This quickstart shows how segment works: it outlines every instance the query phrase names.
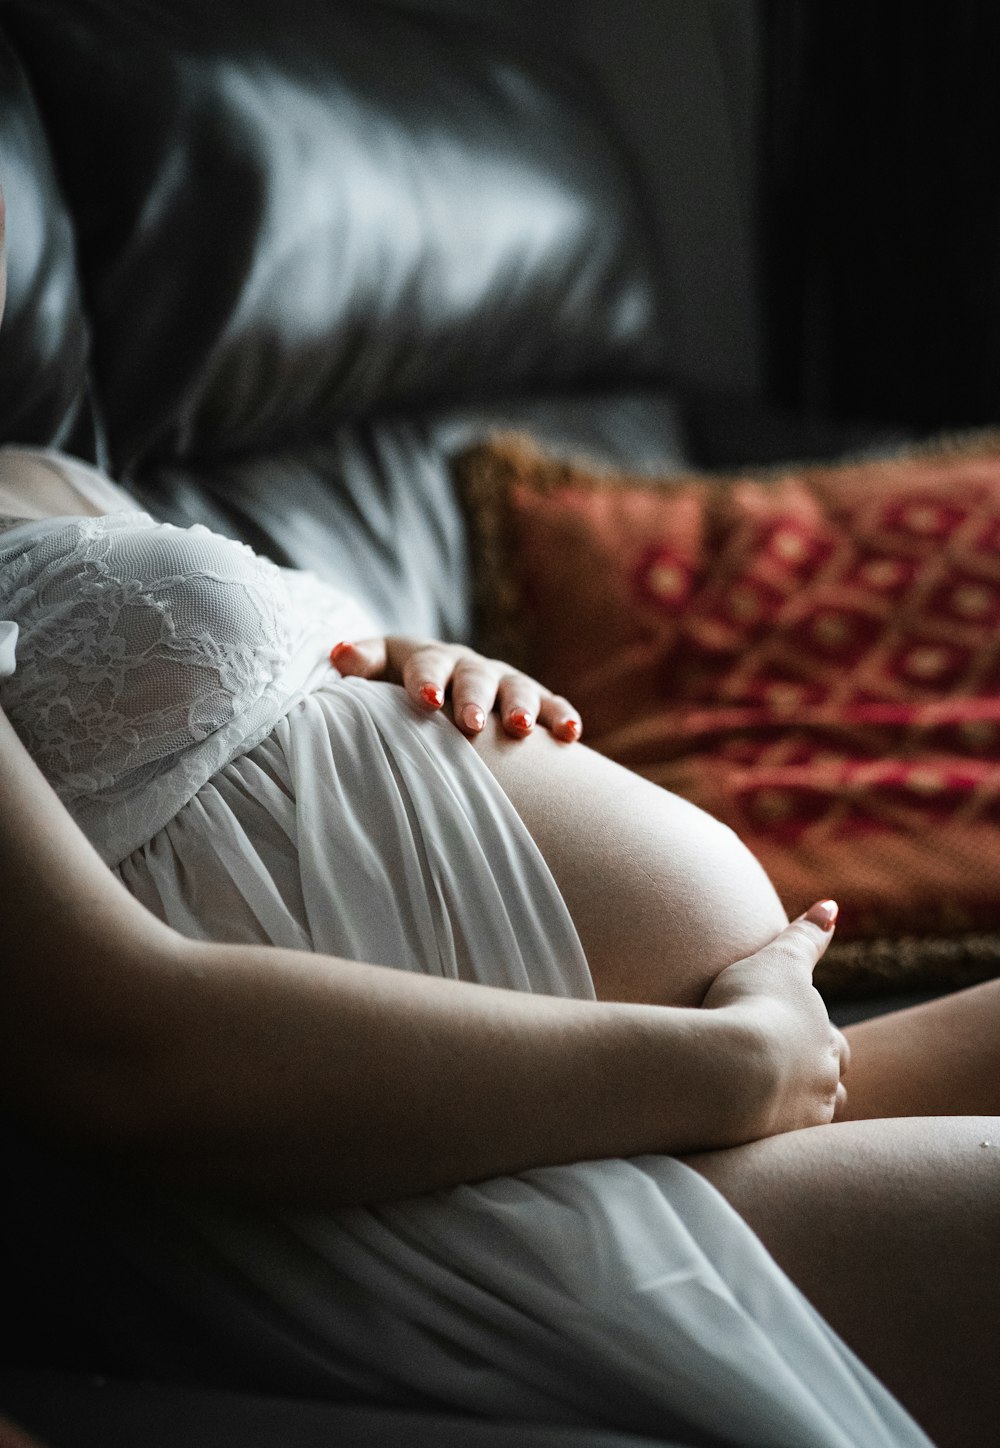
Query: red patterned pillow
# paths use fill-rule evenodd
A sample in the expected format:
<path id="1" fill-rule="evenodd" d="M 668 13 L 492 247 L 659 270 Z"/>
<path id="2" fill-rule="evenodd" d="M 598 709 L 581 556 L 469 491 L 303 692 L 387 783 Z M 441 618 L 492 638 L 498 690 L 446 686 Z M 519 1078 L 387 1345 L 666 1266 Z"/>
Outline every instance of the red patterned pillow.
<path id="1" fill-rule="evenodd" d="M 474 448 L 460 460 L 459 472 L 472 521 L 484 642 L 564 692 L 582 709 L 589 744 L 706 808 L 733 827 L 764 863 L 791 914 L 825 894 L 841 900 L 840 977 L 863 983 L 893 974 L 884 946 L 860 952 L 858 942 L 906 936 L 909 977 L 962 980 L 996 971 L 1000 955 L 1000 737 L 1000 434 L 891 459 L 752 477 L 635 479 L 548 457 L 525 437 L 506 437 Z"/>

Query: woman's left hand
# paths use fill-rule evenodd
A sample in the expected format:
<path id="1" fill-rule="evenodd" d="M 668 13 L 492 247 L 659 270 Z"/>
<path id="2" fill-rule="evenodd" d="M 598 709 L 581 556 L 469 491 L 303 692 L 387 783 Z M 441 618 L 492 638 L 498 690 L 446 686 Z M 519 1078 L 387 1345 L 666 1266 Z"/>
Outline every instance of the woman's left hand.
<path id="1" fill-rule="evenodd" d="M 454 722 L 466 735 L 475 735 L 484 728 L 487 716 L 496 707 L 506 733 L 520 739 L 531 733 L 536 721 L 549 729 L 556 738 L 567 743 L 578 739 L 583 728 L 579 714 L 567 700 L 554 694 L 527 675 L 498 660 L 489 659 L 467 647 L 430 640 L 391 636 L 337 644 L 331 651 L 331 661 L 341 674 L 400 683 L 415 704 L 429 713 L 441 709 L 450 690 Z"/>

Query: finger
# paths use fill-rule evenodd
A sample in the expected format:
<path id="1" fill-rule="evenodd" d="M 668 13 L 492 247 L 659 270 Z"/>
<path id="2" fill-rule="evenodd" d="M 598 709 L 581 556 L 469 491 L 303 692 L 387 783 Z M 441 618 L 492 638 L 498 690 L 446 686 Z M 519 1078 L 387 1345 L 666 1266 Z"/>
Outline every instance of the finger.
<path id="1" fill-rule="evenodd" d="M 834 1120 L 842 1120 L 846 1111 L 848 1097 L 846 1088 L 842 1082 L 838 1084 L 835 1095 Z"/>
<path id="2" fill-rule="evenodd" d="M 387 660 L 386 641 L 384 637 L 363 640 L 355 642 L 341 641 L 334 645 L 330 652 L 330 661 L 343 676 L 371 678 L 381 677 L 386 671 Z"/>
<path id="3" fill-rule="evenodd" d="M 778 947 L 792 947 L 797 959 L 812 971 L 825 952 L 832 940 L 837 911 L 836 901 L 823 901 L 813 906 L 784 929 L 773 944 Z"/>
<path id="4" fill-rule="evenodd" d="M 851 1048 L 846 1036 L 838 1029 L 834 1028 L 835 1042 L 839 1057 L 841 1078 L 845 1075 L 849 1069 L 851 1058 Z"/>
<path id="5" fill-rule="evenodd" d="M 541 707 L 542 693 L 540 686 L 523 673 L 511 672 L 501 676 L 498 689 L 498 702 L 503 727 L 508 734 L 522 739 L 533 729 Z"/>
<path id="6" fill-rule="evenodd" d="M 815 954 L 812 963 L 813 968 L 825 953 L 832 939 L 839 911 L 838 903 L 830 898 L 815 903 L 788 927 L 789 931 L 797 930 L 800 934 L 804 934 L 814 944 Z"/>
<path id="7" fill-rule="evenodd" d="M 571 743 L 578 739 L 582 731 L 582 721 L 578 712 L 565 698 L 551 693 L 543 693 L 538 713 L 538 722 L 548 728 L 556 738 L 563 742 Z"/>
<path id="8" fill-rule="evenodd" d="M 839 912 L 837 902 L 831 899 L 826 899 L 815 903 L 800 917 L 817 925 L 825 931 L 833 931 Z"/>
<path id="9" fill-rule="evenodd" d="M 466 734 L 474 734 L 481 731 L 496 702 L 501 670 L 477 654 L 470 654 L 457 660 L 452 681 L 453 714 L 456 723 Z"/>
<path id="10" fill-rule="evenodd" d="M 414 703 L 423 709 L 432 711 L 440 709 L 443 705 L 455 666 L 457 651 L 454 647 L 430 644 L 413 650 L 402 665 L 402 680 L 407 693 Z"/>

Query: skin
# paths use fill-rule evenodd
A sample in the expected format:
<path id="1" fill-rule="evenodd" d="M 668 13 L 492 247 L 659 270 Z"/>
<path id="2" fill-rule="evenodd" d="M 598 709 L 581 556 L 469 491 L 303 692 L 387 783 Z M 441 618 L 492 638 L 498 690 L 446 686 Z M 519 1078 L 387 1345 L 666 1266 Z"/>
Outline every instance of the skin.
<path id="1" fill-rule="evenodd" d="M 712 942 L 719 962 L 735 960 L 750 939 L 763 969 L 712 1010 L 697 1009 L 690 988 L 679 1005 L 561 1001 L 412 976 L 370 965 L 287 952 L 188 942 L 151 917 L 111 876 L 67 815 L 0 712 L 0 868 L 8 881 L 0 1041 L 0 1091 L 4 1103 L 50 1134 L 166 1180 L 268 1194 L 280 1180 L 284 1193 L 330 1202 L 365 1201 L 547 1163 L 628 1152 L 723 1145 L 831 1119 L 838 1097 L 845 1048 L 808 981 L 828 934 L 808 921 L 793 924 L 772 944 L 773 930 L 738 931 L 737 943 Z M 577 712 L 536 682 L 466 649 L 413 640 L 370 640 L 334 648 L 340 669 L 398 681 L 421 708 L 441 708 L 448 691 L 461 728 L 480 742 L 519 739 L 574 740 L 581 730 Z M 4 211 L 0 193 L 0 312 L 5 278 Z M 479 1129 L 484 1117 L 496 1123 L 488 1138 Z"/>
<path id="2" fill-rule="evenodd" d="M 598 1002 L 555 1001 L 288 952 L 200 944 L 180 939 L 133 901 L 93 853 L 0 717 L 1 868 L 13 885 L 6 920 L 5 1010 L 0 1014 L 0 1088 L 5 1104 L 45 1134 L 159 1182 L 240 1195 L 277 1195 L 330 1205 L 370 1200 L 559 1161 L 657 1151 L 683 1154 L 724 1193 L 825 1316 L 942 1444 L 980 1444 L 983 1425 L 1000 1408 L 986 1358 L 999 1326 L 991 1293 L 979 1289 L 983 1243 L 999 1224 L 996 1152 L 973 1146 L 998 1124 L 942 1117 L 910 1123 L 856 1120 L 830 1126 L 834 1113 L 873 1116 L 926 1101 L 930 1045 L 942 1080 L 962 1056 L 961 1110 L 994 1110 L 977 1095 L 994 1077 L 962 1040 L 978 1005 L 998 1006 L 994 990 L 851 1031 L 861 1087 L 848 1106 L 839 1080 L 849 1055 L 809 980 L 830 932 L 805 919 L 789 926 L 761 869 L 730 832 L 661 790 L 543 728 L 506 730 L 503 709 L 547 714 L 544 690 L 498 665 L 453 650 L 471 701 L 485 716 L 469 739 L 520 811 L 561 887 L 592 963 Z M 447 668 L 448 646 L 434 645 L 430 680 L 422 641 L 389 641 L 370 664 L 433 709 L 424 692 Z M 982 1024 L 977 1040 L 993 1044 L 997 1032 Z"/>
<path id="3" fill-rule="evenodd" d="M 299 952 L 189 941 L 169 929 L 128 894 L 75 827 L 0 713 L 0 875 L 8 882 L 0 1020 L 0 1095 L 9 1109 L 71 1150 L 83 1149 L 168 1184 L 332 1204 L 378 1200 L 558 1161 L 725 1145 L 832 1119 L 839 1087 L 842 1039 L 831 1027 L 809 976 L 830 934 L 810 921 L 797 921 L 755 955 L 746 975 L 707 1009 L 527 995 Z"/>
<path id="4" fill-rule="evenodd" d="M 844 1123 L 818 1131 L 806 1131 L 689 1159 L 734 1205 L 782 1266 L 833 1327 L 904 1404 L 937 1444 L 977 1448 L 995 1441 L 998 1401 L 996 1345 L 1000 1337 L 1000 1316 L 993 1265 L 1000 1222 L 999 1134 L 997 1117 L 909 1117 Z"/>
<path id="5" fill-rule="evenodd" d="M 4 1416 L 0 1416 L 0 1448 L 44 1448 L 40 1441 L 24 1432 Z"/>
<path id="6" fill-rule="evenodd" d="M 989 1265 L 1000 1229 L 1000 980 L 848 1028 L 849 1087 L 832 1126 L 769 1136 L 751 1144 L 687 1157 L 732 1203 L 815 1306 L 940 1444 L 977 1448 L 992 1439 L 1000 1408 L 995 1352 L 1000 1336 L 1000 1300 Z M 496 734 L 482 754 L 516 805 L 550 864 L 577 921 L 601 996 L 667 1002 L 697 997 L 729 948 L 747 948 L 757 932 L 780 928 L 780 908 L 742 847 L 720 825 L 692 818 L 669 797 L 656 805 L 610 770 L 590 770 L 579 751 L 564 751 L 541 735 L 532 750 L 515 752 Z M 718 974 L 703 998 L 711 1004 L 747 967 L 738 965 Z M 666 923 L 652 919 L 658 899 L 668 901 Z M 649 931 L 663 942 L 659 956 L 651 948 Z"/>
<path id="7" fill-rule="evenodd" d="M 186 942 L 151 917 L 113 879 L 64 811 L 0 713 L 0 869 L 8 885 L 0 1030 L 0 1096 L 6 1108 L 71 1149 L 162 1182 L 238 1193 L 335 1204 L 376 1199 L 547 1163 L 658 1150 L 682 1154 L 726 1195 L 793 1279 L 942 1446 L 988 1443 L 1000 1410 L 993 1355 L 1000 1324 L 987 1258 L 1000 1224 L 999 1120 L 937 1112 L 996 1112 L 999 993 L 993 986 L 850 1030 L 850 1051 L 811 986 L 811 971 L 829 939 L 829 911 L 789 924 L 757 864 L 727 830 L 569 741 L 581 731 L 572 707 L 499 664 L 447 646 L 392 639 L 344 647 L 336 661 L 342 671 L 398 681 L 428 710 L 446 705 L 519 810 L 561 887 L 593 966 L 598 1002 L 556 1001 L 289 952 Z M 839 1080 L 853 1053 L 850 1099 Z"/>
<path id="8" fill-rule="evenodd" d="M 1000 1232 L 1000 980 L 848 1028 L 848 1087 L 832 1124 L 685 1158 L 726 1196 L 801 1290 L 942 1447 L 980 1448 L 993 1439 L 1000 1416 L 1000 1380 L 994 1359 L 1000 1335 L 1000 1296 L 990 1264 Z M 748 948 L 756 932 L 779 928 L 784 915 L 748 853 L 716 822 L 695 821 L 669 797 L 656 805 L 610 770 L 589 770 L 580 751 L 566 751 L 540 734 L 532 749 L 514 751 L 497 735 L 482 754 L 524 817 L 575 914 L 601 996 L 666 1001 L 690 999 L 732 946 Z M 718 974 L 703 999 L 710 1004 L 741 985 L 748 968 L 740 963 Z M 667 922 L 654 920 L 656 900 L 668 901 Z"/>

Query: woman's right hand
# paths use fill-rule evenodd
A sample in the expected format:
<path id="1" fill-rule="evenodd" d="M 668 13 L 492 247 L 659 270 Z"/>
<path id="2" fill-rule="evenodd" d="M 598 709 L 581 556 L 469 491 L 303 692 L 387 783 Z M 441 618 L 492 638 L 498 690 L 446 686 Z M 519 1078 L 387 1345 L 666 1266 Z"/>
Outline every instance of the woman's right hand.
<path id="1" fill-rule="evenodd" d="M 824 1002 L 812 983 L 812 973 L 832 938 L 836 912 L 835 902 L 823 901 L 789 924 L 768 946 L 724 969 L 710 986 L 702 1007 L 728 1011 L 732 1021 L 746 1027 L 755 1046 L 752 1061 L 747 1060 L 747 1090 L 759 1104 L 753 1129 L 755 1139 L 832 1121 L 847 1099 L 842 1079 L 849 1063 L 849 1046 L 843 1034 L 831 1024 Z"/>
<path id="2" fill-rule="evenodd" d="M 496 709 L 507 736 L 520 740 L 530 734 L 537 720 L 564 744 L 578 740 L 583 726 L 577 710 L 567 701 L 511 665 L 485 656 L 464 645 L 421 638 L 387 636 L 354 642 L 341 641 L 331 651 L 331 661 L 341 674 L 402 684 L 415 706 L 430 713 L 441 709 L 450 693 L 454 723 L 470 738 L 482 732 L 488 715 Z"/>

